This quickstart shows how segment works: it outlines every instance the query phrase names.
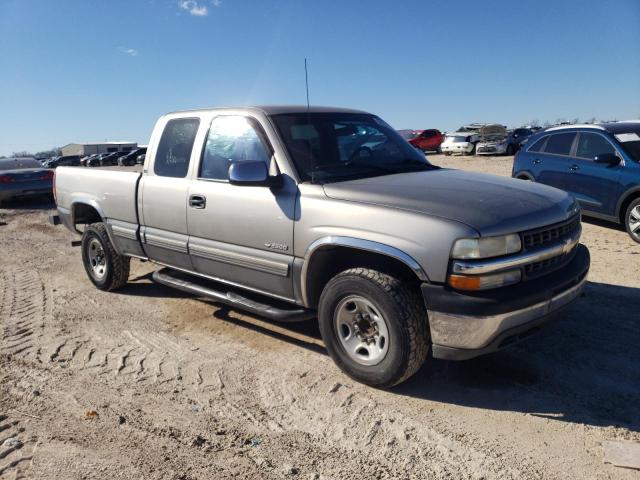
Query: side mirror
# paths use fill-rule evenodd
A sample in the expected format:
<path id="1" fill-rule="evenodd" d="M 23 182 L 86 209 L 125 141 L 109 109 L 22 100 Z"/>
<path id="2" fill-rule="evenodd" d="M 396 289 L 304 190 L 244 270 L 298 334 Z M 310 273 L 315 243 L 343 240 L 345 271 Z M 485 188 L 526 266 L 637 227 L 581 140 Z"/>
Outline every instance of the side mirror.
<path id="1" fill-rule="evenodd" d="M 242 162 L 233 162 L 229 168 L 228 176 L 230 184 L 240 186 L 256 186 L 279 187 L 282 183 L 282 178 L 280 175 L 274 176 L 270 176 L 267 166 L 263 161 L 244 161 Z"/>
<path id="2" fill-rule="evenodd" d="M 600 154 L 594 157 L 594 162 L 600 164 L 604 164 L 612 166 L 618 165 L 621 161 L 619 157 L 615 154 L 609 153 L 603 153 L 605 154 Z"/>

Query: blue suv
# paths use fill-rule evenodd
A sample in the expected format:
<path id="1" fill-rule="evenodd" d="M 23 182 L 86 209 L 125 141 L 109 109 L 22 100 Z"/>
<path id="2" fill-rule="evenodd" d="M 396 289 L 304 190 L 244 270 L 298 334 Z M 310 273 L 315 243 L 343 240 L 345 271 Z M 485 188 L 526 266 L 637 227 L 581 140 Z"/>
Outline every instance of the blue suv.
<path id="1" fill-rule="evenodd" d="M 593 125 L 573 125 L 549 128 L 531 137 L 514 159 L 512 174 L 514 178 L 534 181 L 562 189 L 573 195 L 580 203 L 583 214 L 623 224 L 633 240 L 640 243 L 640 120 Z"/>

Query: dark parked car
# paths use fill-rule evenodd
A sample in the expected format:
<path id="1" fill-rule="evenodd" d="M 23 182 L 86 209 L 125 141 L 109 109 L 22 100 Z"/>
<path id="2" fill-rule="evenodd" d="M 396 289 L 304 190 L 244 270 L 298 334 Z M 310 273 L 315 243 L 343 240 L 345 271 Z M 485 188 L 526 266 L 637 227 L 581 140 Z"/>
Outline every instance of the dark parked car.
<path id="1" fill-rule="evenodd" d="M 64 156 L 55 157 L 45 162 L 43 165 L 48 168 L 55 168 L 59 166 L 80 166 L 80 155 L 68 155 Z"/>
<path id="2" fill-rule="evenodd" d="M 101 154 L 95 153 L 97 154 L 93 154 L 85 156 L 80 159 L 80 165 L 83 166 L 87 166 L 87 162 L 94 158 L 98 157 Z"/>
<path id="3" fill-rule="evenodd" d="M 137 158 L 139 155 L 146 154 L 146 148 L 144 147 L 133 150 L 118 158 L 118 165 L 123 166 L 133 166 L 137 163 Z"/>
<path id="4" fill-rule="evenodd" d="M 640 121 L 631 121 L 593 125 L 576 125 L 553 127 L 537 134 L 530 139 L 514 160 L 512 177 L 539 182 L 562 189 L 572 194 L 581 203 L 583 214 L 623 224 L 633 240 L 640 243 Z"/>
<path id="5" fill-rule="evenodd" d="M 130 152 L 110 152 L 108 153 L 102 154 L 92 159 L 87 160 L 87 166 L 93 167 L 102 166 L 113 166 L 118 165 L 118 159 L 122 156 L 127 154 Z"/>
<path id="6" fill-rule="evenodd" d="M 52 194 L 53 181 L 54 171 L 43 167 L 39 161 L 34 158 L 8 158 L 6 159 L 0 159 L 0 203 L 11 198 L 20 197 Z"/>

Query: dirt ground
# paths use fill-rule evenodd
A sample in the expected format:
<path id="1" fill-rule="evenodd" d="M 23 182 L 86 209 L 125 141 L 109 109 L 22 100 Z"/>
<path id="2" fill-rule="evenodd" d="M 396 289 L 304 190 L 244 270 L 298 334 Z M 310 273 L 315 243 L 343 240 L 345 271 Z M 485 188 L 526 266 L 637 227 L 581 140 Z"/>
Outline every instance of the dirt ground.
<path id="1" fill-rule="evenodd" d="M 532 339 L 495 354 L 463 363 L 429 360 L 417 375 L 392 391 L 378 391 L 353 382 L 336 368 L 326 354 L 314 322 L 283 326 L 250 317 L 151 283 L 148 277 L 154 265 L 133 261 L 129 286 L 114 294 L 96 290 L 85 276 L 78 249 L 69 244 L 75 238 L 68 230 L 45 223 L 52 205 L 26 200 L 0 210 L 0 478 L 77 479 L 150 479 L 287 478 L 320 479 L 420 478 L 437 479 L 639 479 L 640 472 L 603 463 L 603 440 L 640 440 L 640 250 L 619 227 L 601 223 L 584 223 L 583 242 L 591 249 L 592 265 L 585 295 L 571 307 L 564 319 Z M 510 175 L 511 158 L 429 157 L 434 164 Z"/>

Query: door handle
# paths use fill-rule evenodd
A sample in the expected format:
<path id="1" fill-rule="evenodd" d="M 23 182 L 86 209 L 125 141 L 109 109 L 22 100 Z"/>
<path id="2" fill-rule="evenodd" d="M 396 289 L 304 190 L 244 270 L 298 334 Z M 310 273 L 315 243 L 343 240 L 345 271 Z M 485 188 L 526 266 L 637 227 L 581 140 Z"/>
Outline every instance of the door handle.
<path id="1" fill-rule="evenodd" d="M 538 159 L 534 159 L 536 160 L 533 160 L 533 164 L 536 165 L 540 164 L 541 162 L 542 164 L 542 161 Z"/>
<path id="2" fill-rule="evenodd" d="M 206 197 L 202 195 L 191 195 L 189 198 L 189 206 L 193 208 L 202 209 L 204 209 L 206 205 Z"/>
<path id="3" fill-rule="evenodd" d="M 576 164 L 573 165 L 569 168 L 571 172 L 572 171 L 577 171 L 579 170 L 579 166 Z"/>

